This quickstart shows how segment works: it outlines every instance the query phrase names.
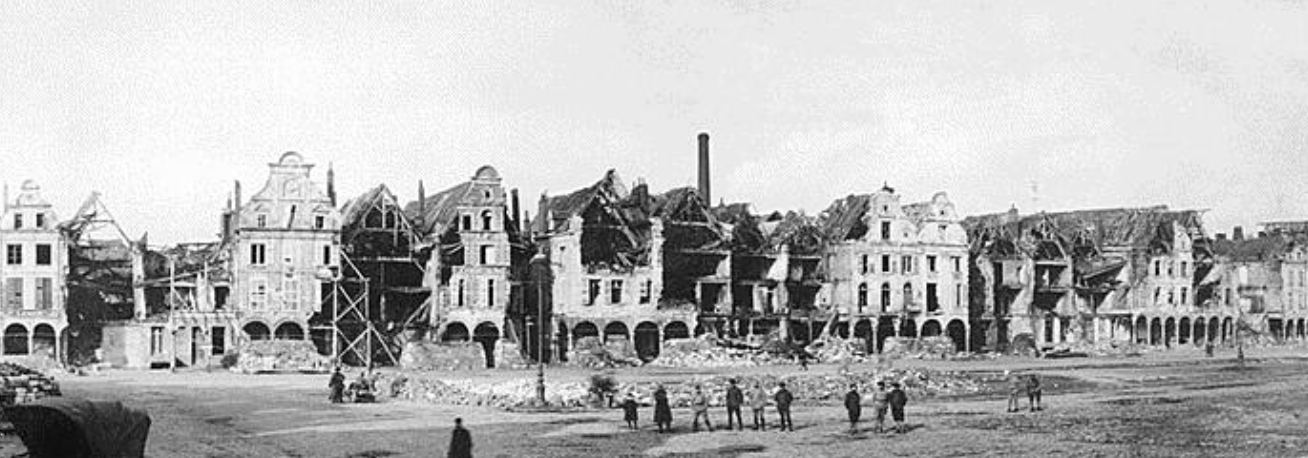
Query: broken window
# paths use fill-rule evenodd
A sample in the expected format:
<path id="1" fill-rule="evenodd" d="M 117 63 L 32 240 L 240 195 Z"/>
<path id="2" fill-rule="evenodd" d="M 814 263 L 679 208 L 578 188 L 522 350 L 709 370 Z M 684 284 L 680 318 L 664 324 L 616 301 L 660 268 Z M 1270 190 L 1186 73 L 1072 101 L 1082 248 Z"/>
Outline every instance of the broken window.
<path id="1" fill-rule="evenodd" d="M 229 287 L 226 286 L 214 287 L 214 304 L 215 310 L 221 310 L 225 307 L 229 293 Z"/>
<path id="2" fill-rule="evenodd" d="M 465 282 L 462 278 L 458 281 L 457 296 L 457 306 L 461 307 L 465 306 L 466 302 Z"/>
<path id="3" fill-rule="evenodd" d="M 53 282 L 53 278 L 38 278 L 36 285 L 36 293 L 37 307 L 38 309 L 47 310 L 51 309 L 53 305 L 53 295 L 52 297 Z"/>
<path id="4" fill-rule="evenodd" d="M 1189 270 L 1189 263 L 1185 261 L 1181 261 L 1181 268 L 1182 276 L 1188 277 L 1190 275 Z"/>
<path id="5" fill-rule="evenodd" d="M 470 215 L 462 215 L 461 222 L 462 220 L 462 229 L 465 231 L 470 231 L 472 226 L 472 221 Z"/>
<path id="6" fill-rule="evenodd" d="M 927 256 L 928 271 L 933 273 L 937 271 L 936 260 L 937 262 L 937 257 L 933 255 L 931 256 Z"/>
<path id="7" fill-rule="evenodd" d="M 1167 303 L 1172 306 L 1175 302 L 1175 291 L 1173 290 L 1169 290 L 1167 296 Z"/>
<path id="8" fill-rule="evenodd" d="M 962 298 L 963 296 L 962 285 L 956 285 L 956 292 L 955 296 L 956 300 L 955 303 L 957 308 L 962 308 Z"/>
<path id="9" fill-rule="evenodd" d="M 40 228 L 45 228 L 45 213 L 39 212 L 35 214 L 35 227 Z"/>
<path id="10" fill-rule="evenodd" d="M 588 288 L 585 305 L 594 305 L 600 293 L 601 283 L 599 279 L 588 279 Z"/>
<path id="11" fill-rule="evenodd" d="M 267 227 L 267 214 L 258 214 L 256 217 L 256 226 L 259 228 L 263 228 Z"/>
<path id="12" fill-rule="evenodd" d="M 315 229 L 319 229 L 320 230 L 325 228 L 326 224 L 326 217 L 322 215 L 315 215 L 314 224 Z"/>
<path id="13" fill-rule="evenodd" d="M 1174 277 L 1175 269 L 1175 261 L 1171 261 L 1169 260 L 1168 264 L 1167 273 L 1168 277 Z"/>
<path id="14" fill-rule="evenodd" d="M 261 243 L 255 243 L 250 245 L 250 265 L 266 265 L 266 245 Z"/>
<path id="15" fill-rule="evenodd" d="M 911 273 L 913 270 L 913 256 L 902 256 L 901 261 L 903 273 Z"/>
<path id="16" fill-rule="evenodd" d="M 1161 293 L 1161 288 L 1157 287 L 1156 287 L 1154 291 L 1154 301 L 1155 305 L 1160 303 Z"/>
<path id="17" fill-rule="evenodd" d="M 49 244 L 36 244 L 36 265 L 52 265 L 52 246 Z"/>
<path id="18" fill-rule="evenodd" d="M 1154 276 L 1161 276 L 1161 261 L 1159 260 L 1155 260 L 1154 263 Z"/>
<path id="19" fill-rule="evenodd" d="M 479 257 L 480 265 L 490 265 L 493 261 L 493 246 L 489 245 L 484 245 L 480 247 L 480 255 Z"/>
<path id="20" fill-rule="evenodd" d="M 6 248 L 6 264 L 11 265 L 21 265 L 23 254 L 22 245 L 18 244 L 9 244 Z"/>
<path id="21" fill-rule="evenodd" d="M 6 278 L 5 304 L 8 308 L 17 310 L 23 308 L 23 291 L 24 285 L 23 278 Z"/>
<path id="22" fill-rule="evenodd" d="M 258 310 L 263 308 L 265 304 L 267 293 L 267 287 L 266 280 L 262 278 L 251 278 L 251 289 L 249 294 L 250 308 L 254 310 Z"/>
<path id="23" fill-rule="evenodd" d="M 881 270 L 883 273 L 887 273 L 891 272 L 891 257 L 888 255 L 883 255 L 881 259 Z"/>
<path id="24" fill-rule="evenodd" d="M 150 340 L 150 355 L 156 355 L 161 353 L 164 347 L 163 342 L 164 328 L 161 326 L 155 326 L 150 328 L 151 339 Z"/>
<path id="25" fill-rule="evenodd" d="M 881 221 L 881 240 L 890 240 L 891 224 L 889 221 Z"/>
<path id="26" fill-rule="evenodd" d="M 323 245 L 322 250 L 322 265 L 332 265 L 332 249 L 331 245 Z"/>
<path id="27" fill-rule="evenodd" d="M 493 307 L 495 303 L 495 279 L 487 279 L 487 307 Z"/>
<path id="28" fill-rule="evenodd" d="M 903 288 L 904 304 L 906 308 L 910 307 L 913 303 L 913 288 L 911 283 L 904 283 Z"/>
<path id="29" fill-rule="evenodd" d="M 869 271 L 869 256 L 865 254 L 861 258 L 861 272 L 866 275 Z"/>
<path id="30" fill-rule="evenodd" d="M 211 354 L 217 356 L 225 354 L 226 345 L 225 344 L 225 328 L 220 326 L 216 326 L 212 328 L 211 335 Z"/>
<path id="31" fill-rule="evenodd" d="M 287 273 L 283 279 L 282 290 L 283 310 L 297 310 L 299 305 L 300 294 L 297 280 L 292 273 Z"/>
<path id="32" fill-rule="evenodd" d="M 491 211 L 487 210 L 482 212 L 481 216 L 482 220 L 482 231 L 492 231 L 492 215 Z"/>
<path id="33" fill-rule="evenodd" d="M 939 311 L 940 307 L 937 294 L 937 285 L 934 283 L 928 283 L 926 286 L 927 312 L 934 312 Z"/>
<path id="34" fill-rule="evenodd" d="M 615 279 L 610 281 L 610 304 L 618 304 L 622 302 L 623 284 L 622 280 Z"/>
<path id="35" fill-rule="evenodd" d="M 22 213 L 14 213 L 14 229 L 17 230 L 22 229 L 24 224 L 23 220 Z"/>
<path id="36" fill-rule="evenodd" d="M 959 256 L 954 256 L 951 258 L 953 266 L 953 272 L 957 273 L 961 272 L 961 260 Z"/>
<path id="37" fill-rule="evenodd" d="M 1188 289 L 1187 287 L 1183 287 L 1181 288 L 1180 299 L 1180 303 L 1184 305 L 1184 304 L 1188 304 Z"/>
<path id="38" fill-rule="evenodd" d="M 646 280 L 641 284 L 640 299 L 640 303 L 645 304 L 649 303 L 651 301 L 652 289 L 652 280 Z"/>
<path id="39" fill-rule="evenodd" d="M 858 298 L 857 296 L 858 311 L 861 313 L 868 304 L 868 286 L 865 282 L 858 285 Z"/>
<path id="40" fill-rule="evenodd" d="M 881 290 L 881 301 L 880 308 L 882 313 L 886 313 L 889 310 L 891 301 L 891 287 L 889 283 L 883 283 Z"/>

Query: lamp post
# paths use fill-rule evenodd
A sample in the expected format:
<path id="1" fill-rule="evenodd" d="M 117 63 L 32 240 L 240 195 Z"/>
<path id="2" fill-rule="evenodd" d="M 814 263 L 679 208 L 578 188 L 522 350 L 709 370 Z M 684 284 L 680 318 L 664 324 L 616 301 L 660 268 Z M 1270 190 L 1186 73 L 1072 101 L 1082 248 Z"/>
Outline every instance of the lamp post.
<path id="1" fill-rule="evenodd" d="M 1243 322 L 1246 299 L 1246 287 L 1248 283 L 1248 269 L 1244 266 L 1240 266 L 1237 271 L 1237 287 L 1240 297 L 1237 303 L 1237 318 L 1234 324 L 1234 337 L 1237 349 L 1237 363 L 1242 366 L 1245 359 L 1241 329 L 1241 325 Z"/>
<path id="2" fill-rule="evenodd" d="M 537 358 L 538 366 L 536 386 L 537 401 L 540 406 L 546 406 L 545 389 L 545 374 L 544 369 L 545 363 L 544 359 L 545 347 L 548 341 L 548 335 L 543 306 L 544 302 L 542 292 L 543 290 L 539 278 L 532 280 L 536 287 L 537 311 Z"/>

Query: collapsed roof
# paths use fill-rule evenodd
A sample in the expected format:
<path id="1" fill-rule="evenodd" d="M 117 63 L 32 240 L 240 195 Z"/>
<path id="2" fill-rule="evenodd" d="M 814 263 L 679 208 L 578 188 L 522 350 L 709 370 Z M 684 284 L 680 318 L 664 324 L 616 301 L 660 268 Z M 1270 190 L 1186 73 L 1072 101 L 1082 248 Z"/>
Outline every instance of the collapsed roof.
<path id="1" fill-rule="evenodd" d="M 963 220 L 974 253 L 983 252 L 990 254 L 1035 256 L 1042 242 L 1055 242 L 1066 254 L 1081 256 L 1094 254 L 1076 251 L 1078 249 L 1120 247 L 1149 250 L 1154 253 L 1171 251 L 1177 225 L 1195 239 L 1205 238 L 1199 210 L 1174 211 L 1163 205 L 1153 207 L 1087 210 L 1053 213 L 1042 213 L 1020 217 L 1013 211 L 995 214 L 968 217 Z M 992 251 L 1007 246 L 1014 249 L 1014 253 L 996 253 Z"/>

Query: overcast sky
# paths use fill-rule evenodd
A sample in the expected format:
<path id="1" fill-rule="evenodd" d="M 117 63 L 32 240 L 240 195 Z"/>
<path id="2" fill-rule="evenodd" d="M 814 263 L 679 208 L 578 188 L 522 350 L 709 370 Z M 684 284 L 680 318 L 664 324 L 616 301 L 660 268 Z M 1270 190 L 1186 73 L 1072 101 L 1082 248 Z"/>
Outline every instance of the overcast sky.
<path id="1" fill-rule="evenodd" d="M 320 181 L 333 162 L 342 200 L 383 182 L 408 202 L 422 179 L 429 194 L 467 179 L 481 164 L 493 164 L 533 211 L 540 192 L 562 193 L 587 185 L 614 167 L 629 181 L 641 176 L 657 191 L 696 183 L 695 133 L 712 134 L 714 200 L 751 201 L 761 210 L 801 208 L 815 214 L 839 196 L 873 191 L 886 181 L 912 201 L 946 190 L 964 215 L 1000 211 L 1014 204 L 1024 211 L 1167 204 L 1180 208 L 1207 208 L 1210 232 L 1271 219 L 1308 219 L 1308 5 L 1284 1 L 1067 2 L 889 1 L 655 1 L 407 2 L 251 1 L 247 3 L 0 1 L 0 175 L 13 193 L 24 179 L 37 179 L 65 218 L 95 189 L 132 236 L 149 231 L 152 243 L 212 240 L 233 180 L 241 180 L 248 196 L 262 184 L 269 164 L 288 149 L 303 153 Z"/>

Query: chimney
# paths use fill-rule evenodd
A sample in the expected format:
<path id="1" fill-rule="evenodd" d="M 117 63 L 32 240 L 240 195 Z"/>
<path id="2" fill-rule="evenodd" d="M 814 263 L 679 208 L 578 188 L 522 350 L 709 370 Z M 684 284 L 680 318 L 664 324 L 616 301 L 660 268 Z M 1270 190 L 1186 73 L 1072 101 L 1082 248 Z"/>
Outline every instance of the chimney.
<path id="1" fill-rule="evenodd" d="M 519 197 L 518 189 L 514 188 L 510 190 L 511 200 L 511 208 L 513 219 L 514 228 L 519 231 L 521 231 L 521 227 Z"/>
<path id="2" fill-rule="evenodd" d="M 700 196 L 706 205 L 711 205 L 710 168 L 709 151 L 709 134 L 701 132 L 698 136 L 698 188 Z"/>
<path id="3" fill-rule="evenodd" d="M 1232 233 L 1232 241 L 1244 241 L 1244 234 L 1242 226 L 1234 226 Z"/>
<path id="4" fill-rule="evenodd" d="M 420 230 L 425 231 L 425 217 L 426 219 L 425 205 L 426 201 L 425 188 L 422 180 L 419 180 L 418 187 L 418 197 L 417 214 L 415 220 L 416 225 Z"/>
<path id="5" fill-rule="evenodd" d="M 334 170 L 333 165 L 330 161 L 327 173 L 327 193 L 332 207 L 337 207 L 337 198 L 334 181 Z"/>

